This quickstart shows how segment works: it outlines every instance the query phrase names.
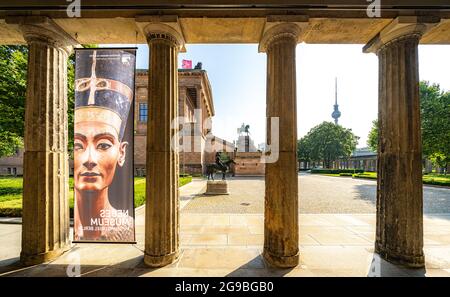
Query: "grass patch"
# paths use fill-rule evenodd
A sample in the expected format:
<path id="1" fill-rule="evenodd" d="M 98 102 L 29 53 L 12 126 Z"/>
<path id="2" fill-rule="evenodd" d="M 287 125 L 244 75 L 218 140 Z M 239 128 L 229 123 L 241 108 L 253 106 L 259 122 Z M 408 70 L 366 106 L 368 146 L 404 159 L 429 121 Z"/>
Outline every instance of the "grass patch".
<path id="1" fill-rule="evenodd" d="M 377 178 L 377 173 L 375 172 L 364 172 L 362 173 L 357 173 L 352 175 L 353 178 L 359 178 L 368 179 L 372 179 L 376 180 Z"/>
<path id="2" fill-rule="evenodd" d="M 351 173 L 339 173 L 339 176 L 344 177 L 351 177 L 354 175 Z"/>
<path id="3" fill-rule="evenodd" d="M 450 175 L 436 174 L 425 174 L 427 175 L 423 175 L 422 180 L 423 180 L 423 184 L 433 185 L 446 186 L 450 186 Z M 355 174 L 352 176 L 355 178 L 361 178 L 377 180 L 377 173 L 375 172 L 363 172 L 365 173 L 361 173 Z"/>
<path id="4" fill-rule="evenodd" d="M 0 177 L 0 217 L 20 217 L 22 214 L 22 204 L 23 182 L 22 177 Z M 139 207 L 145 203 L 145 189 L 146 181 L 145 177 L 135 177 L 134 182 L 134 206 Z M 69 178 L 69 204 L 71 216 L 73 216 L 74 199 L 73 184 L 73 178 Z M 192 181 L 192 176 L 183 176 L 179 178 L 179 185 L 180 187 Z"/>
<path id="5" fill-rule="evenodd" d="M 184 177 L 180 177 L 179 180 L 179 187 L 181 187 L 191 182 L 192 180 L 192 176 L 182 176 Z"/>
<path id="6" fill-rule="evenodd" d="M 352 173 L 350 174 L 359 173 L 363 173 L 364 171 L 360 169 L 322 169 L 318 168 L 320 169 L 312 169 L 311 172 L 313 174 L 328 174 L 326 175 L 332 174 L 336 174 L 338 177 L 340 173 Z"/>
<path id="7" fill-rule="evenodd" d="M 426 184 L 435 185 L 446 186 L 450 186 L 450 175 L 436 174 L 427 174 L 423 176 L 423 183 Z"/>

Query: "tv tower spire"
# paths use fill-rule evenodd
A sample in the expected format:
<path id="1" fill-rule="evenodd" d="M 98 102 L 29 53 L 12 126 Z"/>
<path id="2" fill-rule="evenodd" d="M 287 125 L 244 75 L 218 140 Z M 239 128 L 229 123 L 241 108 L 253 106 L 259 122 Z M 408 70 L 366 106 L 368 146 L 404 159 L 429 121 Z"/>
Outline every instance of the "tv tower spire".
<path id="1" fill-rule="evenodd" d="M 339 110 L 339 106 L 337 102 L 337 76 L 335 79 L 335 99 L 334 110 L 332 114 L 332 118 L 334 119 L 336 126 L 338 123 L 338 119 L 340 118 L 341 114 L 341 112 Z"/>

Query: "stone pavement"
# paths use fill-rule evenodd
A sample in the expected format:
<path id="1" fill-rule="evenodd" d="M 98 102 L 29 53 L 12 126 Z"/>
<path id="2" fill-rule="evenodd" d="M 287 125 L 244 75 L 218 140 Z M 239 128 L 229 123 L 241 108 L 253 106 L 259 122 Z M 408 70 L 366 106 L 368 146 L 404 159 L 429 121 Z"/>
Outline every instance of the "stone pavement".
<path id="1" fill-rule="evenodd" d="M 450 214 L 425 214 L 424 220 L 426 269 L 407 269 L 387 263 L 373 254 L 375 214 L 300 214 L 300 265 L 294 269 L 277 269 L 269 266 L 263 259 L 261 255 L 263 244 L 263 214 L 221 213 L 197 214 L 186 212 L 185 202 L 180 217 L 181 245 L 181 255 L 177 262 L 164 268 L 154 269 L 146 267 L 143 263 L 144 235 L 144 207 L 136 210 L 137 244 L 74 244 L 71 250 L 52 262 L 27 268 L 16 265 L 20 251 L 20 225 L 0 224 L 0 276 L 60 276 L 73 275 L 79 266 L 81 276 L 425 276 L 450 276 Z M 181 201 L 188 201 L 196 191 L 202 191 L 205 181 L 195 181 L 188 187 L 181 187 Z"/>
<path id="2" fill-rule="evenodd" d="M 299 213 L 376 213 L 376 181 L 363 179 L 357 179 L 306 174 L 300 174 L 298 179 L 299 195 Z M 237 177 L 229 179 L 229 191 L 232 195 L 214 196 L 207 196 L 203 195 L 195 196 L 183 211 L 191 213 L 263 213 L 264 209 L 264 177 Z M 443 188 L 424 186 L 424 213 L 450 213 L 450 188 Z"/>

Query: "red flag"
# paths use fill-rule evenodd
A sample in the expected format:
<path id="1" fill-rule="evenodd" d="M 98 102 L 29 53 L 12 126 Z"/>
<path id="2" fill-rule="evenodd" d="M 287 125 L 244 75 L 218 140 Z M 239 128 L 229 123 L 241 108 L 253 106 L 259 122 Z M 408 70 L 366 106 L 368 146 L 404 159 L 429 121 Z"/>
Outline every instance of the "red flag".
<path id="1" fill-rule="evenodd" d="M 192 60 L 182 60 L 182 69 L 192 69 Z"/>

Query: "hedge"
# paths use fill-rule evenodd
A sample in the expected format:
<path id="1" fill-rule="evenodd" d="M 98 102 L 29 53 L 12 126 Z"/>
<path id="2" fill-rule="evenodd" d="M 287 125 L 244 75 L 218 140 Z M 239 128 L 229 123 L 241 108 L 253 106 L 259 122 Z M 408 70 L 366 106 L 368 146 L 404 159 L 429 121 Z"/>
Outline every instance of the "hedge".
<path id="1" fill-rule="evenodd" d="M 353 174 L 354 173 L 362 173 L 365 171 L 362 169 L 312 169 L 311 172 L 313 174 L 334 174 L 349 173 Z"/>
<path id="2" fill-rule="evenodd" d="M 339 176 L 346 177 L 351 177 L 354 175 L 351 173 L 339 173 Z"/>
<path id="3" fill-rule="evenodd" d="M 448 186 L 450 186 L 450 178 L 436 177 L 432 177 L 425 175 L 423 177 L 423 184 L 426 185 Z M 376 173 L 363 173 L 361 174 L 353 174 L 353 178 L 359 178 L 375 180 L 377 179 Z"/>
<path id="4" fill-rule="evenodd" d="M 357 174 L 353 174 L 352 177 L 355 178 L 369 179 L 376 180 L 377 178 L 375 173 L 375 175 L 371 174 L 363 173 L 355 173 Z"/>

